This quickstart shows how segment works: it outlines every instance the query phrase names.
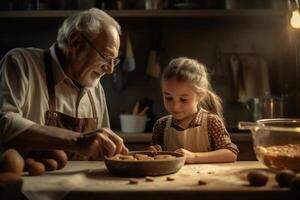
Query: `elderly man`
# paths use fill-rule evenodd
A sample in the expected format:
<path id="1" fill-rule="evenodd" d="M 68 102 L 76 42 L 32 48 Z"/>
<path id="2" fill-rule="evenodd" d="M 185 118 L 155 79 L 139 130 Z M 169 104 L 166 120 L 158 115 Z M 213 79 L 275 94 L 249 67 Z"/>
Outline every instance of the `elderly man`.
<path id="1" fill-rule="evenodd" d="M 93 8 L 79 13 L 66 19 L 58 31 L 57 42 L 48 49 L 26 48 L 16 48 L 7 53 L 0 63 L 1 94 L 0 101 L 0 137 L 2 145 L 6 148 L 15 148 L 24 152 L 60 149 L 67 151 L 70 159 L 84 160 L 95 158 L 104 154 L 110 156 L 120 153 L 125 153 L 129 151 L 124 145 L 122 139 L 110 130 L 108 112 L 104 92 L 99 80 L 105 74 L 111 74 L 115 66 L 119 63 L 118 54 L 120 43 L 120 26 L 114 19 L 101 10 Z M 98 133 L 85 137 L 84 133 L 98 129 Z"/>

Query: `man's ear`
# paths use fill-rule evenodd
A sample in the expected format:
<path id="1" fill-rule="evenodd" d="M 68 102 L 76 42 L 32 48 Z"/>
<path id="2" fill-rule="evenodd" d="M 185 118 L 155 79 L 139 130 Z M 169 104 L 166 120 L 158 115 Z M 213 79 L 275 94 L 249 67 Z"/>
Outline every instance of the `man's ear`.
<path id="1" fill-rule="evenodd" d="M 76 56 L 78 53 L 81 47 L 82 43 L 82 38 L 80 33 L 78 32 L 72 32 L 69 37 L 68 43 L 69 49 L 71 54 Z"/>

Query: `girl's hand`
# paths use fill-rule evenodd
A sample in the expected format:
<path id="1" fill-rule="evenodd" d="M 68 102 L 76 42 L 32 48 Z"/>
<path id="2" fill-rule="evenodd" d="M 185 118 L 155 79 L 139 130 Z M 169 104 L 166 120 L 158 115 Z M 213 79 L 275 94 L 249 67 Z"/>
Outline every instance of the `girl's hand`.
<path id="1" fill-rule="evenodd" d="M 195 153 L 194 153 L 183 148 L 179 148 L 181 149 L 178 149 L 174 152 L 179 153 L 180 153 L 186 156 L 186 160 L 185 162 L 186 164 L 190 164 L 194 162 Z"/>
<path id="2" fill-rule="evenodd" d="M 157 152 L 158 151 L 162 151 L 162 147 L 159 145 L 152 145 L 150 146 L 149 146 L 148 150 L 151 151 Z"/>

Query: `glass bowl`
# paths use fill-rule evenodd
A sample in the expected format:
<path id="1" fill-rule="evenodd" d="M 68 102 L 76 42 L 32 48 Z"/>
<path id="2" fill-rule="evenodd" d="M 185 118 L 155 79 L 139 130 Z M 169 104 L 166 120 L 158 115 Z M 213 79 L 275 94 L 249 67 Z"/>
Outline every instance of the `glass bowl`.
<path id="1" fill-rule="evenodd" d="M 281 169 L 290 169 L 296 171 L 300 171 L 300 119 L 281 119 L 262 119 L 255 122 L 239 122 L 239 129 L 247 129 L 251 130 L 252 134 L 254 151 L 258 160 L 270 168 Z"/>

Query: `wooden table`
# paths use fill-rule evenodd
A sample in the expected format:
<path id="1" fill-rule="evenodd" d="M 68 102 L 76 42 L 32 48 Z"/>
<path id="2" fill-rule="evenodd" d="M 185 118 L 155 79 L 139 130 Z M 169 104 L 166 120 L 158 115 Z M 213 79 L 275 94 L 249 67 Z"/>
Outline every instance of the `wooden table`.
<path id="1" fill-rule="evenodd" d="M 112 176 L 106 169 L 104 162 L 99 161 L 95 162 L 70 161 L 64 169 L 57 171 L 47 173 L 41 176 L 34 177 L 24 174 L 23 177 L 24 182 L 23 191 L 28 198 L 33 199 L 45 199 L 45 195 L 51 199 L 103 199 L 107 200 L 122 199 L 156 200 L 161 199 L 166 200 L 187 199 L 228 199 L 232 200 L 237 199 L 285 199 L 293 194 L 289 188 L 279 188 L 274 179 L 274 172 L 268 169 L 257 161 L 241 161 L 233 163 L 219 164 L 208 164 L 186 165 L 178 172 L 169 176 L 174 178 L 174 181 L 167 181 L 165 176 L 154 177 L 154 182 L 146 182 L 144 178 L 139 178 L 139 184 L 129 184 L 129 178 Z M 266 187 L 250 187 L 245 177 L 249 171 L 255 169 L 261 169 L 266 171 L 269 175 L 269 181 Z M 198 185 L 198 180 L 206 181 L 207 185 Z"/>
<path id="2" fill-rule="evenodd" d="M 254 151 L 253 152 L 252 136 L 250 132 L 230 132 L 230 136 L 233 143 L 236 144 L 240 151 L 238 156 L 238 160 L 241 161 L 256 161 L 256 157 Z M 152 137 L 152 133 L 123 133 L 119 131 L 115 131 L 119 136 L 123 138 L 125 145 L 132 151 L 147 150 L 151 142 Z"/>

